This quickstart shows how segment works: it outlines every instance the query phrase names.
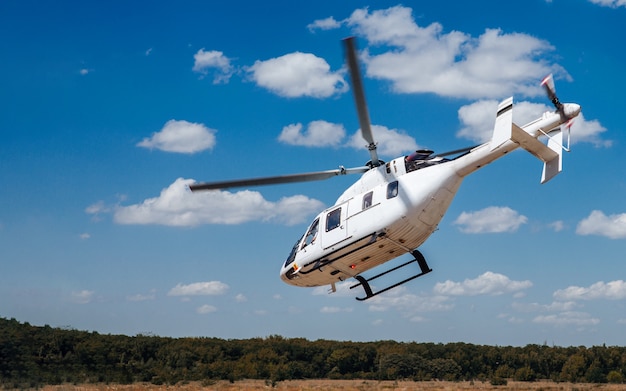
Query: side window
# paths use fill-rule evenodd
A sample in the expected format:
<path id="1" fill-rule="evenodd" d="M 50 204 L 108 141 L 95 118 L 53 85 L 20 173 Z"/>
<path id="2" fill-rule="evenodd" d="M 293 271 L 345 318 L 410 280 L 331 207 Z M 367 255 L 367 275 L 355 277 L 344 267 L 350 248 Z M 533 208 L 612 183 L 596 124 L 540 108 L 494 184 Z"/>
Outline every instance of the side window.
<path id="1" fill-rule="evenodd" d="M 341 211 L 341 207 L 332 211 L 327 214 L 326 223 L 326 230 L 327 232 L 332 230 L 340 226 Z"/>
<path id="2" fill-rule="evenodd" d="M 312 243 L 316 240 L 317 235 L 319 227 L 319 219 L 316 219 L 312 224 L 309 230 L 306 235 L 305 239 L 302 245 L 302 249 L 303 248 Z"/>
<path id="3" fill-rule="evenodd" d="M 366 194 L 363 197 L 362 209 L 364 210 L 372 206 L 373 192 L 371 191 Z"/>
<path id="4" fill-rule="evenodd" d="M 393 198 L 397 196 L 398 194 L 398 181 L 394 181 L 394 182 L 389 183 L 387 189 L 387 199 Z"/>

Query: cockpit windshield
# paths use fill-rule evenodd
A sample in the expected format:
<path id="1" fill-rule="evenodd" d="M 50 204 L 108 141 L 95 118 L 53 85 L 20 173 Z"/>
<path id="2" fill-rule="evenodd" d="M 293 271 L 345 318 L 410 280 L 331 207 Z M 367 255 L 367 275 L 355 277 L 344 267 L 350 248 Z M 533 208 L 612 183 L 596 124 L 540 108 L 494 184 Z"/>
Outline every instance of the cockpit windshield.
<path id="1" fill-rule="evenodd" d="M 286 267 L 292 263 L 295 259 L 296 254 L 298 249 L 298 247 L 302 239 L 302 237 L 299 237 L 301 238 L 297 240 L 290 253 L 285 263 L 285 267 Z"/>
<path id="2" fill-rule="evenodd" d="M 314 220 L 314 221 L 307 232 L 306 237 L 302 245 L 302 248 L 306 247 L 307 245 L 311 244 L 316 240 L 319 227 L 319 218 Z"/>

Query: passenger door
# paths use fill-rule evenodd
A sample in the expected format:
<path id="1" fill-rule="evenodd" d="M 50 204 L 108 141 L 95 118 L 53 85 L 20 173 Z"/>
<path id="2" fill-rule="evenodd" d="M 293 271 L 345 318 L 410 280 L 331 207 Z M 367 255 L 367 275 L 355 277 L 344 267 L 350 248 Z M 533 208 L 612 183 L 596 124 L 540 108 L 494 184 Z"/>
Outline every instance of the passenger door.
<path id="1" fill-rule="evenodd" d="M 348 202 L 336 206 L 328 211 L 324 217 L 323 225 L 320 229 L 322 236 L 322 244 L 324 249 L 328 248 L 348 238 L 347 216 Z"/>

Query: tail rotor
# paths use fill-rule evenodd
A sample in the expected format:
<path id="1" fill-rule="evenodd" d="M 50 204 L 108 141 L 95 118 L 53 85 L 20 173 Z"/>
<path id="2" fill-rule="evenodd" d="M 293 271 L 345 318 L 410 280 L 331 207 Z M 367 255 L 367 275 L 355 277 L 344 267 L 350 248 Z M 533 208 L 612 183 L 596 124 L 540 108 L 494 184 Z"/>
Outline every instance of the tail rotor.
<path id="1" fill-rule="evenodd" d="M 566 111 L 563 103 L 561 103 L 557 95 L 554 81 L 553 74 L 550 74 L 542 80 L 541 85 L 545 90 L 548 97 L 554 106 L 556 110 L 559 114 L 562 122 L 561 126 L 559 128 L 561 131 L 564 126 L 567 130 L 567 147 L 562 147 L 569 152 L 571 128 L 574 122 L 574 116 L 569 115 Z"/>

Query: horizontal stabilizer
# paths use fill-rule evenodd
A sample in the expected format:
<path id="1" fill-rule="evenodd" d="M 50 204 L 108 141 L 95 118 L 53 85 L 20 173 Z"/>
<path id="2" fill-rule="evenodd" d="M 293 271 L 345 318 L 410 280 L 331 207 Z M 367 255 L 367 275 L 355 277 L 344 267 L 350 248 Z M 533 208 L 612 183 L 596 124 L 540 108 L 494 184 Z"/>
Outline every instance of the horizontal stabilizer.
<path id="1" fill-rule="evenodd" d="M 562 132 L 559 130 L 555 137 L 551 137 L 546 145 L 534 137 L 529 134 L 513 122 L 512 127 L 512 135 L 511 139 L 523 148 L 544 162 L 541 182 L 542 184 L 553 178 L 556 175 L 562 171 L 562 144 L 558 141 L 562 141 Z"/>
<path id="2" fill-rule="evenodd" d="M 512 135 L 511 139 L 532 154 L 544 162 L 548 162 L 559 156 L 558 153 L 553 150 L 515 124 L 512 124 Z"/>

